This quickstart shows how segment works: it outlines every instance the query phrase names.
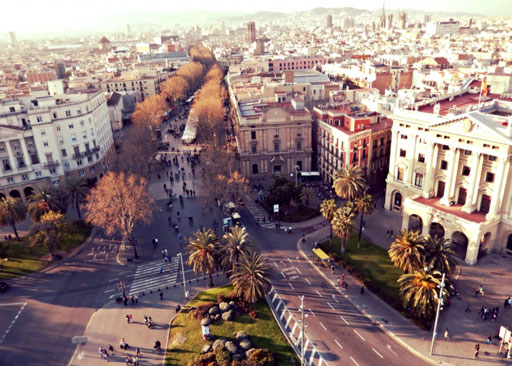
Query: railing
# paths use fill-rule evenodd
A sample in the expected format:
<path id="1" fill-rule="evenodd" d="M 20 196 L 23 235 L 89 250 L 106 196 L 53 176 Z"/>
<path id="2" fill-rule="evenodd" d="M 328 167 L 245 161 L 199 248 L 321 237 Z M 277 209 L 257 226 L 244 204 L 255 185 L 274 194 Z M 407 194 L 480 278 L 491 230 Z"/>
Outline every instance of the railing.
<path id="1" fill-rule="evenodd" d="M 76 159 L 86 157 L 91 155 L 94 153 L 99 151 L 100 149 L 100 147 L 98 146 L 91 149 L 73 154 L 73 158 Z"/>
<path id="2" fill-rule="evenodd" d="M 55 168 L 59 166 L 59 162 L 58 161 L 54 161 L 52 162 L 48 162 L 43 164 L 44 168 L 48 169 Z"/>

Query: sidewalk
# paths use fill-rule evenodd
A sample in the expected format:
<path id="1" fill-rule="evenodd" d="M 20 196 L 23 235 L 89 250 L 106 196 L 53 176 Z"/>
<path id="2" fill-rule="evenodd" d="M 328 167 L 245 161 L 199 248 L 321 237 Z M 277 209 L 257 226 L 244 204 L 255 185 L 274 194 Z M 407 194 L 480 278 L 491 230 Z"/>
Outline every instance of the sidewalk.
<path id="1" fill-rule="evenodd" d="M 83 334 L 78 336 L 87 336 L 87 344 L 77 347 L 70 361 L 67 366 L 96 366 L 107 361 L 101 360 L 98 351 L 100 346 L 107 350 L 109 345 L 114 346 L 114 352 L 109 359 L 109 365 L 126 365 L 126 356 L 135 356 L 136 347 L 139 347 L 141 352 L 140 365 L 164 365 L 170 323 L 175 315 L 175 306 L 179 303 L 181 307 L 185 304 L 183 286 L 178 286 L 163 290 L 164 299 L 160 300 L 158 290 L 139 297 L 138 305 L 132 306 L 129 302 L 128 306 L 112 301 L 96 311 L 89 321 Z M 198 282 L 194 280 L 186 284 L 190 299 L 199 292 L 207 289 L 207 280 L 202 279 Z M 153 326 L 149 329 L 144 323 L 144 315 L 152 316 Z M 226 280 L 224 276 L 214 276 L 215 285 L 223 285 Z M 120 349 L 119 344 L 122 337 L 130 347 L 126 351 Z M 156 352 L 153 348 L 155 340 L 161 341 L 162 352 Z M 130 313 L 133 317 L 132 323 L 128 324 L 124 317 Z"/>
<path id="2" fill-rule="evenodd" d="M 503 308 L 503 301 L 508 295 L 504 290 L 512 292 L 512 285 L 505 275 L 510 272 L 510 259 L 495 255 L 485 258 L 475 266 L 462 265 L 462 273 L 457 282 L 457 287 L 460 292 L 460 296 L 452 299 L 452 305 L 441 313 L 437 330 L 439 335 L 436 340 L 433 355 L 429 356 L 432 333 L 423 331 L 367 289 L 365 296 L 360 294 L 361 283 L 348 273 L 344 274 L 350 285 L 347 291 L 343 291 L 336 286 L 337 276 L 330 274 L 328 270 L 316 266 L 309 257 L 312 242 L 324 240 L 330 234 L 327 227 L 306 236 L 305 246 L 298 242 L 298 248 L 302 255 L 307 258 L 323 277 L 355 306 L 391 337 L 414 354 L 433 364 L 456 365 L 485 365 L 508 364 L 504 354 L 496 355 L 499 347 L 495 338 L 490 345 L 486 343 L 486 339 L 489 334 L 494 335 L 501 325 L 512 327 L 512 310 Z M 500 306 L 500 315 L 496 322 L 484 321 L 479 317 L 478 312 L 481 306 L 491 307 Z M 481 282 L 484 286 L 486 296 L 482 298 L 474 298 L 474 290 Z M 473 359 L 474 345 L 480 343 L 480 354 L 477 360 Z M 449 329 L 450 338 L 446 340 L 442 338 L 445 328 Z M 471 303 L 472 313 L 465 313 L 466 305 Z"/>

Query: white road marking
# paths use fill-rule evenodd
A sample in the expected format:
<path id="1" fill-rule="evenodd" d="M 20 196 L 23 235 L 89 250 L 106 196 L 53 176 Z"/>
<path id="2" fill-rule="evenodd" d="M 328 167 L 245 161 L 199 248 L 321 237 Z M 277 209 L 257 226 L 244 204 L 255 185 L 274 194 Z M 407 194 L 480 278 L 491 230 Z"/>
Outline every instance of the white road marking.
<path id="1" fill-rule="evenodd" d="M 379 357 L 384 358 L 375 348 L 372 348 L 372 349 Z"/>
<path id="2" fill-rule="evenodd" d="M 388 344 L 387 347 L 387 349 L 391 352 L 396 356 L 398 356 L 396 352 L 393 351 L 391 345 Z"/>
<path id="3" fill-rule="evenodd" d="M 115 279 L 110 279 L 109 282 L 116 281 L 120 279 L 118 278 L 113 278 Z"/>
<path id="4" fill-rule="evenodd" d="M 350 357 L 350 358 L 355 364 L 355 365 L 359 366 L 359 364 L 352 358 L 354 357 Z"/>
<path id="5" fill-rule="evenodd" d="M 308 309 L 312 315 L 316 317 L 315 313 L 309 308 Z"/>
<path id="6" fill-rule="evenodd" d="M 326 332 L 327 330 L 327 329 L 323 324 L 322 322 L 319 322 L 322 327 Z"/>
<path id="7" fill-rule="evenodd" d="M 112 289 L 108 290 L 103 291 L 106 293 L 115 291 L 115 289 Z"/>
<path id="8" fill-rule="evenodd" d="M 339 302 L 334 294 L 332 296 L 334 300 L 338 303 L 339 303 Z"/>
<path id="9" fill-rule="evenodd" d="M 346 321 L 344 317 L 340 315 L 340 317 L 346 324 L 346 325 L 350 326 L 350 324 Z"/>
<path id="10" fill-rule="evenodd" d="M 330 306 L 328 307 L 331 307 L 332 310 L 336 310 L 335 309 L 329 302 L 326 303 Z"/>
<path id="11" fill-rule="evenodd" d="M 291 263 L 292 263 L 291 259 L 289 258 L 286 259 Z"/>
<path id="12" fill-rule="evenodd" d="M 294 290 L 294 288 L 290 282 L 289 283 L 290 287 Z"/>
<path id="13" fill-rule="evenodd" d="M 296 267 L 295 266 L 296 271 L 300 274 L 302 274 L 302 272 Z"/>
<path id="14" fill-rule="evenodd" d="M 278 268 L 278 264 L 274 261 L 274 264 L 276 268 Z"/>
<path id="15" fill-rule="evenodd" d="M 286 278 L 286 275 L 281 271 L 279 272 L 282 274 L 283 278 Z"/>
<path id="16" fill-rule="evenodd" d="M 343 348 L 339 342 L 335 339 L 335 342 L 342 350 Z"/>
<path id="17" fill-rule="evenodd" d="M 311 283 L 306 277 L 305 280 L 310 286 L 311 284 Z"/>
<path id="18" fill-rule="evenodd" d="M 319 291 L 317 290 L 316 289 L 317 294 L 321 297 L 323 297 Z"/>
<path id="19" fill-rule="evenodd" d="M 364 341 L 365 341 L 365 340 L 357 330 L 353 329 L 356 334 Z"/>
<path id="20" fill-rule="evenodd" d="M 19 302 L 20 303 L 6 303 L 0 304 L 0 306 L 10 306 L 21 305 L 25 306 L 23 305 L 27 303 L 23 303 Z"/>

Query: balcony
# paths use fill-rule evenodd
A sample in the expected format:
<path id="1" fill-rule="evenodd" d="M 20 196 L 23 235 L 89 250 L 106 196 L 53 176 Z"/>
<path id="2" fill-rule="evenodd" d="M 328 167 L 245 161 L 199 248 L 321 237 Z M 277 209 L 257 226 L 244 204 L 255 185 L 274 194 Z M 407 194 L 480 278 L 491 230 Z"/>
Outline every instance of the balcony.
<path id="1" fill-rule="evenodd" d="M 87 157 L 99 151 L 100 151 L 100 147 L 98 146 L 91 149 L 81 152 L 73 154 L 73 158 L 76 159 Z"/>
<path id="2" fill-rule="evenodd" d="M 50 169 L 55 168 L 59 166 L 59 162 L 57 161 L 51 161 L 53 162 L 48 162 L 43 164 L 44 168 L 46 169 Z"/>

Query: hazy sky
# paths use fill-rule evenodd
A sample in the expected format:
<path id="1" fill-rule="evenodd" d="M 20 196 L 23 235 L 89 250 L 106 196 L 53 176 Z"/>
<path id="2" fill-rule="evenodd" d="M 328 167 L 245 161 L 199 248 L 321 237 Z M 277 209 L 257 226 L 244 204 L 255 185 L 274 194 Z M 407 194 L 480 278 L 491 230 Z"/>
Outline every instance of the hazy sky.
<path id="1" fill-rule="evenodd" d="M 134 12 L 145 11 L 169 12 L 173 13 L 186 10 L 199 9 L 214 11 L 236 11 L 253 12 L 261 10 L 289 12 L 297 10 L 307 10 L 313 7 L 340 7 L 349 6 L 372 10 L 382 7 L 382 1 L 372 0 L 306 0 L 284 0 L 279 1 L 271 0 L 215 0 L 175 1 L 169 0 L 21 0 L 0 0 L 0 32 L 11 30 L 20 33 L 32 32 L 39 27 L 43 33 L 45 29 L 74 29 L 77 25 L 101 15 L 113 15 L 120 11 Z M 386 0 L 386 7 L 391 9 L 404 8 L 410 8 L 429 11 L 458 11 L 473 12 L 488 15 L 512 15 L 512 0 L 436 0 L 422 1 Z"/>

